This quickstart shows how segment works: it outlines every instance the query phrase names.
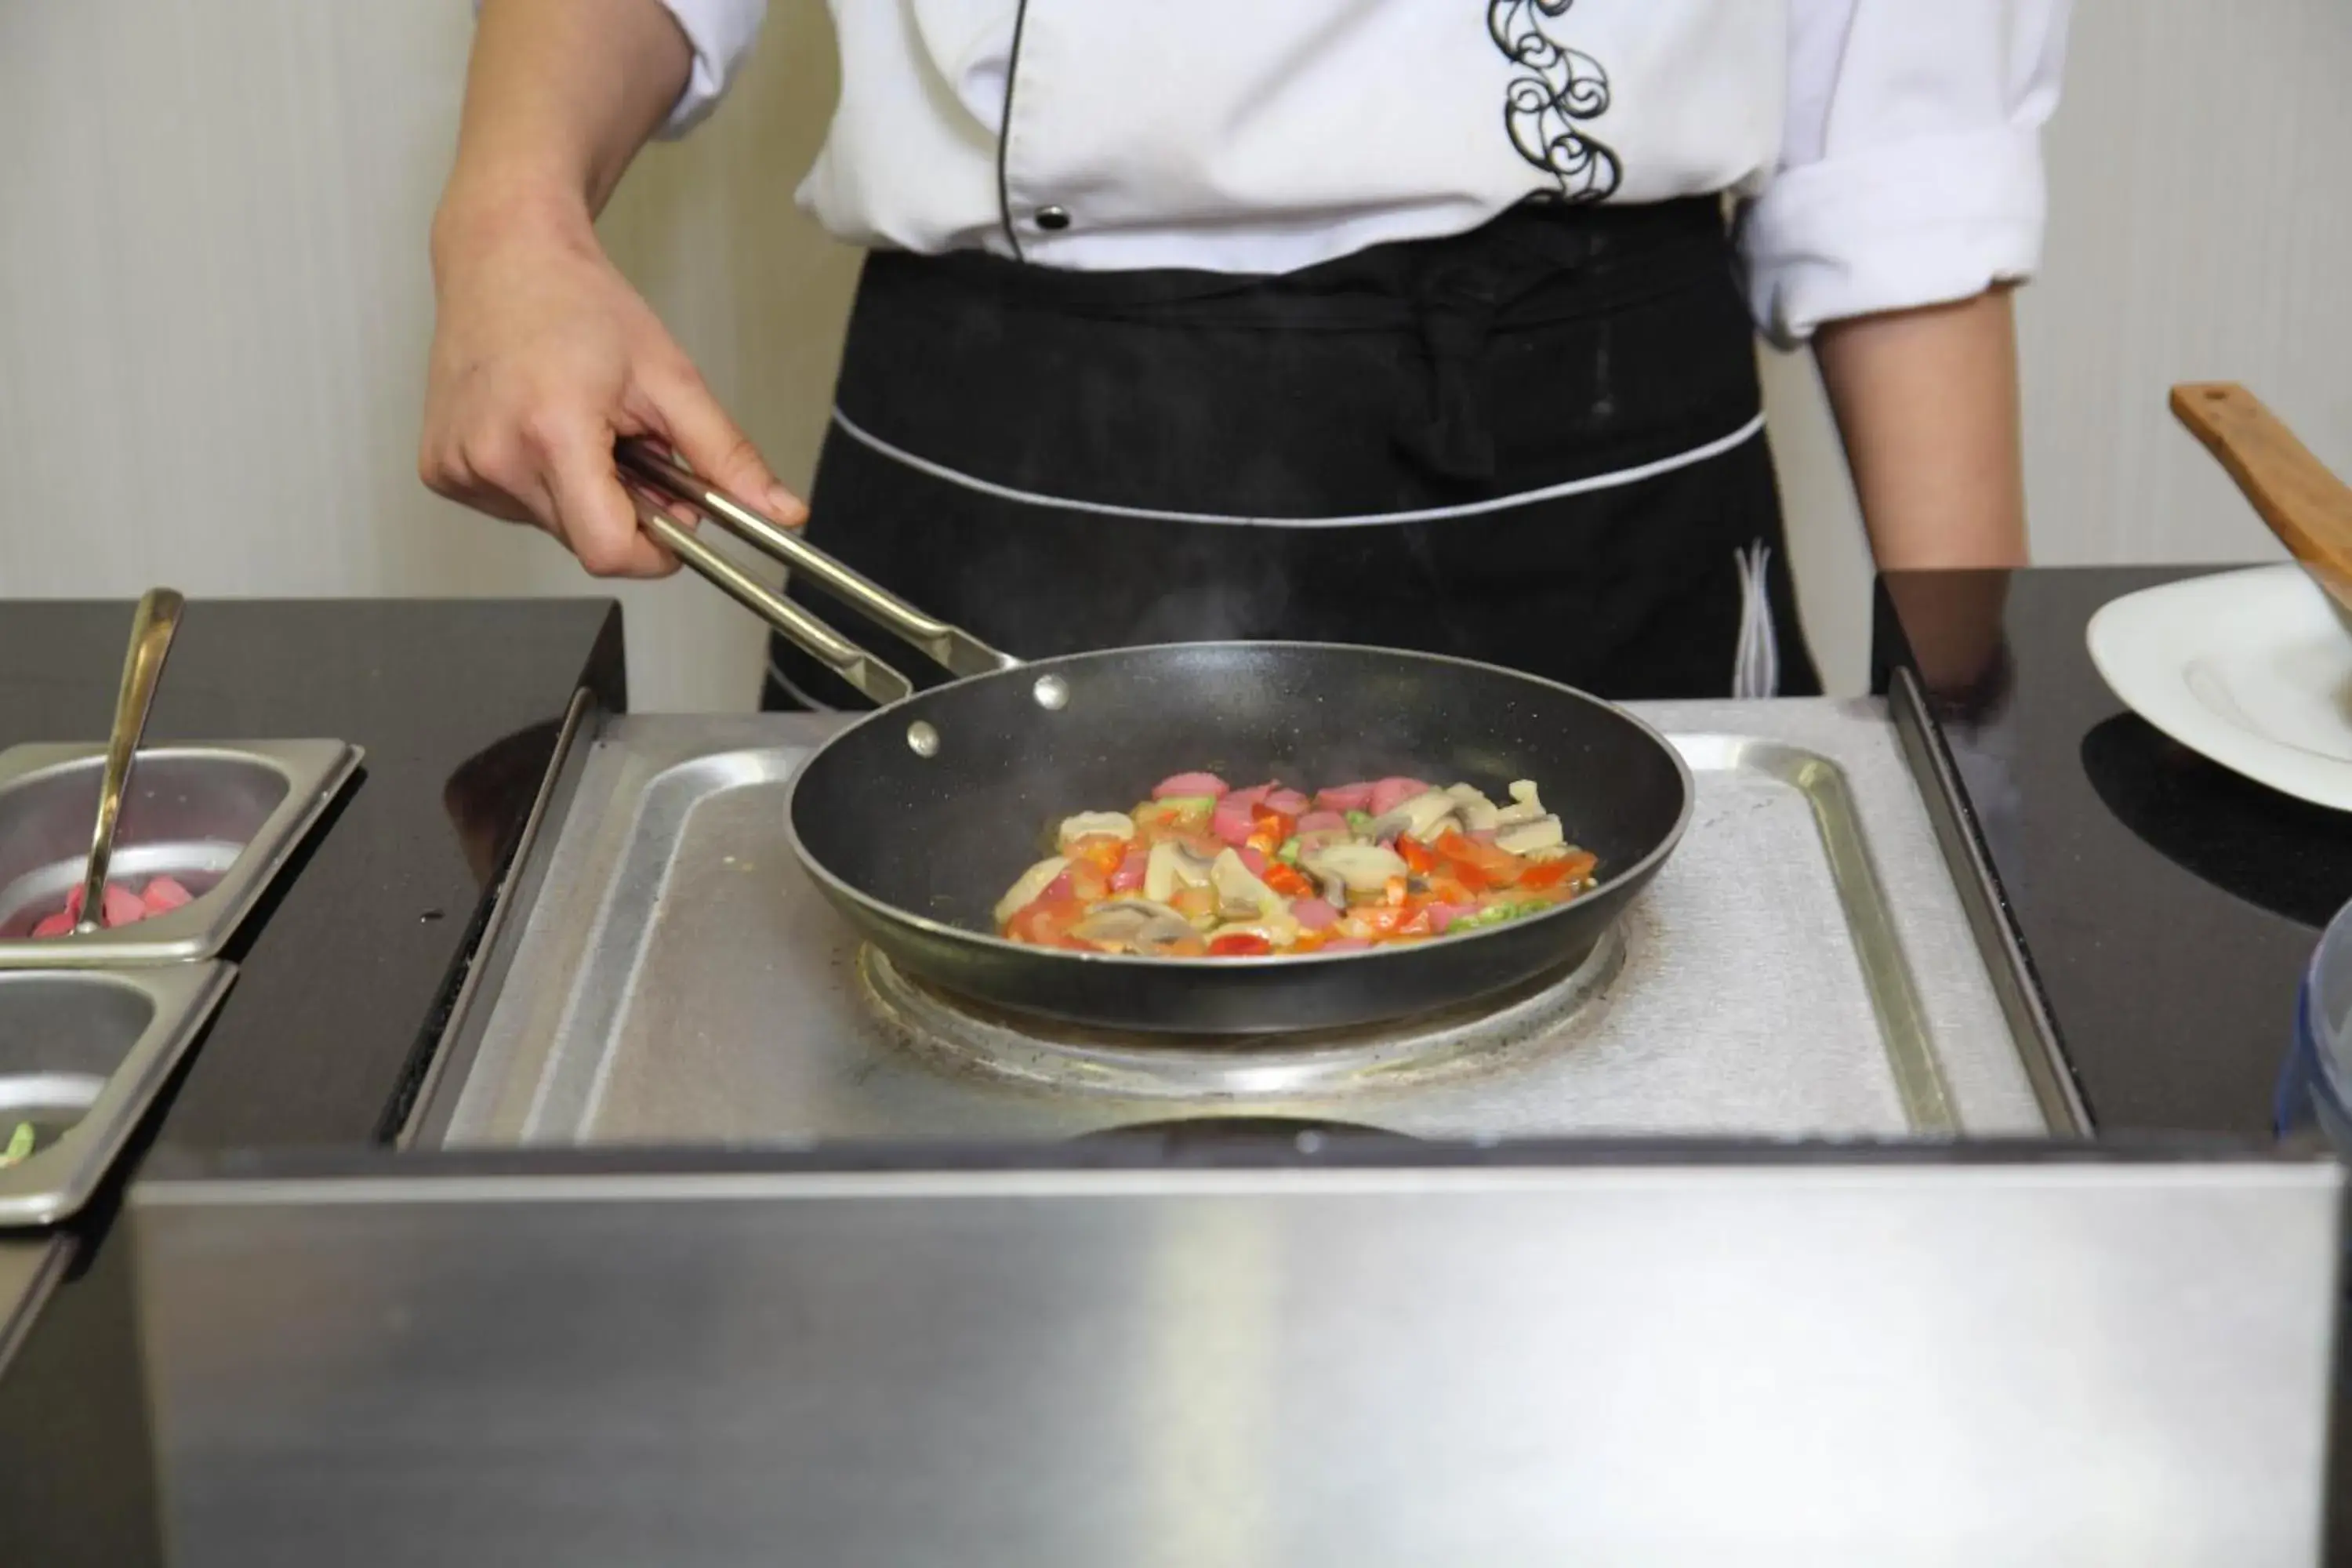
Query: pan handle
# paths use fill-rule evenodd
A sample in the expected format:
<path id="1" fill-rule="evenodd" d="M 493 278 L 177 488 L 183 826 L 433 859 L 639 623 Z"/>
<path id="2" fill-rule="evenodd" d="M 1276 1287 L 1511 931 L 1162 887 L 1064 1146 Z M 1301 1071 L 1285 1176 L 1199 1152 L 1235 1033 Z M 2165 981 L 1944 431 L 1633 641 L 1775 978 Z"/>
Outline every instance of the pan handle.
<path id="1" fill-rule="evenodd" d="M 839 636 L 824 622 L 760 582 L 671 516 L 648 491 L 630 483 L 627 487 L 644 531 L 706 579 L 749 609 L 876 704 L 885 707 L 911 694 L 911 683 L 897 669 Z"/>
<path id="2" fill-rule="evenodd" d="M 985 644 L 964 630 L 929 616 L 771 521 L 725 491 L 695 476 L 646 442 L 633 438 L 620 441 L 615 453 L 622 470 L 656 494 L 681 502 L 720 524 L 747 544 L 782 563 L 814 585 L 916 647 L 951 674 L 960 677 L 982 675 L 1016 667 L 1020 661 Z"/>

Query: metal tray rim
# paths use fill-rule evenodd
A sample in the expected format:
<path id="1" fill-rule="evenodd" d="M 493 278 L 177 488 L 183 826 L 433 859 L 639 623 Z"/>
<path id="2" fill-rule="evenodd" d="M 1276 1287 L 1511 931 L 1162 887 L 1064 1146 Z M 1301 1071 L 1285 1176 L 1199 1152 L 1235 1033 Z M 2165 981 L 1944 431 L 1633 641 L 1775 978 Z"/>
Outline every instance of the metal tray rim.
<path id="1" fill-rule="evenodd" d="M 171 742 L 142 749 L 142 756 L 230 757 L 266 763 L 288 781 L 288 791 L 218 885 L 184 909 L 129 926 L 58 938 L 0 940 L 0 971 L 108 968 L 193 963 L 217 958 L 290 858 L 361 768 L 365 750 L 346 741 L 315 738 L 269 741 Z M 0 787 L 104 755 L 102 743 L 30 742 L 0 751 Z"/>
<path id="2" fill-rule="evenodd" d="M 573 974 L 629 965 L 645 931 L 614 926 L 614 904 L 625 883 L 646 892 L 667 881 L 667 848 L 645 842 L 643 822 L 682 815 L 661 807 L 665 797 L 700 795 L 789 775 L 789 753 L 812 749 L 809 735 L 738 726 L 704 732 L 684 744 L 655 718 L 641 738 L 624 719 L 563 830 L 547 837 L 551 863 L 541 893 L 547 903 L 519 927 L 519 966 Z M 1874 828 L 1850 784 L 1845 765 L 1809 740 L 1749 732 L 1713 713 L 1692 723 L 1664 703 L 1658 725 L 1694 771 L 1736 770 L 1765 777 L 1791 791 L 1809 807 L 1871 1013 L 1908 1137 L 1936 1140 L 1960 1135 L 1966 1126 L 1939 1053 L 1940 1014 L 1931 1017 L 1873 844 Z M 580 1059 L 583 1035 L 603 1035 L 593 987 L 570 984 L 530 1000 L 518 1018 L 510 997 L 483 999 L 493 1015 L 478 1055 L 415 1110 L 419 1143 L 512 1138 L 528 1144 L 543 1142 L 554 1073 L 601 1080 L 606 1068 Z M 2010 1029 L 2000 1053 L 2022 1056 L 2022 1047 Z"/>

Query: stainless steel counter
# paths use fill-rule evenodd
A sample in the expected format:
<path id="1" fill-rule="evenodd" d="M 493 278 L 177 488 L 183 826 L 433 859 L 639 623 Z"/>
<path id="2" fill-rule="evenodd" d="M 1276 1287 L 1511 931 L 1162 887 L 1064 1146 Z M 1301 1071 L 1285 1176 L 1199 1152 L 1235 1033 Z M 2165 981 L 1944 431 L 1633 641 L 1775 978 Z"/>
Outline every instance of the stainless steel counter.
<path id="1" fill-rule="evenodd" d="M 1663 1134 L 1864 1136 L 2042 1133 L 2054 1123 L 2037 1101 L 1888 720 L 1875 702 L 1654 704 L 1644 710 L 1683 748 L 1698 781 L 1697 806 L 1686 841 L 1623 926 L 1622 954 L 1580 995 L 1538 992 L 1496 1016 L 1439 1021 L 1461 1035 L 1439 1072 L 1417 1070 L 1412 1030 L 1171 1053 L 1167 1043 L 1032 1034 L 1018 1021 L 975 1025 L 881 972 L 803 874 L 785 844 L 782 805 L 792 770 L 834 721 L 784 718 L 622 719 L 595 745 L 494 1007 L 417 1123 L 422 1142 L 445 1145 L 802 1142 L 865 1138 L 1057 1138 L 1203 1109 L 1369 1124 L 1424 1138 Z"/>
<path id="2" fill-rule="evenodd" d="M 5 1369 L 54 1287 L 70 1263 L 75 1244 L 70 1236 L 37 1234 L 0 1240 L 0 1369 Z"/>

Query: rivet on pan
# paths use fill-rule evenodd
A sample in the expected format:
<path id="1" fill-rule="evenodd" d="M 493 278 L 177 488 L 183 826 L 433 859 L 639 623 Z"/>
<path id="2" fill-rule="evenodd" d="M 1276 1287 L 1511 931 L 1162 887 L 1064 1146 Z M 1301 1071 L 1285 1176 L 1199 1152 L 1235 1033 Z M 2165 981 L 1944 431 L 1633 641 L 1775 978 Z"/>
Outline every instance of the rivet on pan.
<path id="1" fill-rule="evenodd" d="M 1038 679 L 1033 689 L 1034 697 L 1039 706 L 1049 710 L 1058 711 L 1066 706 L 1070 693 L 1066 682 L 1059 676 L 1048 675 Z"/>
<path id="2" fill-rule="evenodd" d="M 929 721 L 918 721 L 909 725 L 907 731 L 907 741 L 909 747 L 917 755 L 927 759 L 936 756 L 940 749 L 940 738 L 936 729 Z"/>

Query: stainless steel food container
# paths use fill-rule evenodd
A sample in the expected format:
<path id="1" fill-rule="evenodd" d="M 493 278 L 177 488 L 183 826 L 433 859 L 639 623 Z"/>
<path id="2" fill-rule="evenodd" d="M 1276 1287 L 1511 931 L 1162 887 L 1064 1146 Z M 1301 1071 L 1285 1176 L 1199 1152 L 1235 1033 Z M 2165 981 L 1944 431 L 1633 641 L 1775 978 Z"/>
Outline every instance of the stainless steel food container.
<path id="1" fill-rule="evenodd" d="M 230 984 L 235 970 L 227 963 L 209 963 L 127 971 L 21 971 L 0 973 L 0 1146 L 20 1124 L 30 1124 L 37 1139 L 30 1156 L 0 1170 L 0 1226 L 41 1226 L 69 1216 L 87 1201 L 184 1054 L 198 1036 Z"/>
<path id="2" fill-rule="evenodd" d="M 195 961 L 216 956 L 359 766 L 361 751 L 340 740 L 163 745 L 141 751 L 124 808 L 110 874 L 116 881 L 136 885 L 169 874 L 196 896 L 181 909 L 125 926 L 42 939 L 29 934 L 42 917 L 62 907 L 83 874 L 104 752 L 97 745 L 23 745 L 0 753 L 0 970 L 102 967 Z"/>

